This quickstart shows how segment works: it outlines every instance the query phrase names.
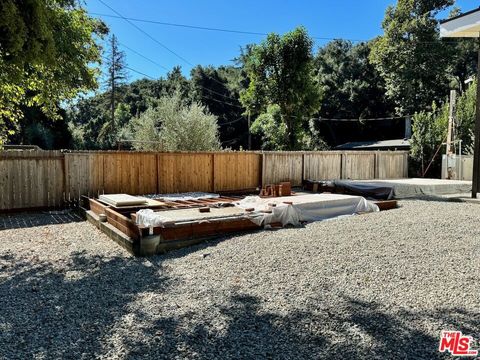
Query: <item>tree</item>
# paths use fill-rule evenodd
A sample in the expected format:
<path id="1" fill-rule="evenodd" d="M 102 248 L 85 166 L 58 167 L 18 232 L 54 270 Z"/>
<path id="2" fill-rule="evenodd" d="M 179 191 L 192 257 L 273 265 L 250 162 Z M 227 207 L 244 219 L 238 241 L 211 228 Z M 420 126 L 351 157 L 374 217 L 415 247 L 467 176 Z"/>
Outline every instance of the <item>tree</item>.
<path id="1" fill-rule="evenodd" d="M 58 118 L 58 104 L 62 101 L 72 99 L 80 93 L 96 89 L 98 70 L 90 65 L 100 62 L 100 47 L 97 42 L 107 31 L 106 26 L 100 21 L 89 16 L 76 0 L 33 0 L 27 1 L 3 0 L 0 5 L 0 144 L 16 130 L 18 122 L 22 115 L 22 106 L 37 106 L 51 119 Z"/>
<path id="2" fill-rule="evenodd" d="M 285 140 L 287 132 L 286 125 L 282 120 L 280 107 L 277 104 L 267 106 L 267 111 L 258 116 L 251 126 L 251 132 L 254 134 L 260 135 L 262 139 L 262 150 L 286 150 L 286 145 Z"/>
<path id="3" fill-rule="evenodd" d="M 318 110 L 321 98 L 313 76 L 313 55 L 312 50 L 313 42 L 303 27 L 300 27 L 282 36 L 272 33 L 260 45 L 253 45 L 249 53 L 245 57 L 245 67 L 249 80 L 249 85 L 247 89 L 241 92 L 240 99 L 244 107 L 253 114 L 261 114 L 266 112 L 269 105 L 279 105 L 282 121 L 286 127 L 286 132 L 284 143 L 288 149 L 295 149 L 300 147 L 299 141 L 308 127 L 308 120 L 311 115 Z"/>
<path id="4" fill-rule="evenodd" d="M 110 39 L 110 46 L 107 63 L 108 71 L 108 76 L 106 84 L 107 88 L 110 93 L 110 102 L 109 107 L 111 116 L 109 121 L 105 122 L 99 134 L 99 139 L 104 139 L 109 134 L 114 134 L 119 129 L 115 120 L 117 94 L 117 90 L 119 86 L 125 83 L 127 79 L 125 53 L 118 48 L 118 41 L 114 33 Z"/>
<path id="5" fill-rule="evenodd" d="M 187 105 L 178 92 L 171 96 L 162 96 L 154 105 L 149 108 L 140 116 L 131 120 L 129 128 L 131 133 L 126 135 L 137 141 L 134 145 L 135 149 L 144 150 L 183 151 L 207 151 L 220 149 L 220 145 L 218 137 L 218 131 L 217 118 L 209 113 L 204 106 L 196 102 Z"/>
<path id="6" fill-rule="evenodd" d="M 448 107 L 444 107 L 438 108 L 434 102 L 431 111 L 422 111 L 415 113 L 413 117 L 411 147 L 411 156 L 415 163 L 420 165 L 421 170 L 418 174 L 422 176 L 430 162 L 435 160 L 434 157 L 438 147 L 445 142 L 447 134 L 448 114 Z M 438 167 L 439 161 L 435 162 L 434 170 Z M 418 165 L 414 167 L 418 169 Z"/>
<path id="7" fill-rule="evenodd" d="M 217 68 L 212 66 L 204 67 L 199 65 L 192 69 L 190 79 L 192 96 L 194 100 L 204 104 L 213 115 L 217 116 L 220 129 L 220 138 L 221 142 L 233 148 L 246 147 L 248 142 L 248 130 L 247 117 L 242 115 L 244 111 L 239 100 L 239 92 L 242 88 L 242 78 L 241 69 L 231 66 L 221 66 Z"/>
<path id="8" fill-rule="evenodd" d="M 369 62 L 370 44 L 363 42 L 356 45 L 344 40 L 333 40 L 319 50 L 315 58 L 315 68 L 318 85 L 323 96 L 327 101 L 323 102 L 319 115 L 326 118 L 369 118 L 390 116 L 394 110 L 393 104 L 386 96 L 385 83 L 373 64 Z"/>
<path id="9" fill-rule="evenodd" d="M 428 109 L 434 100 L 438 102 L 448 91 L 449 77 L 447 72 L 448 66 L 448 55 L 451 49 L 443 44 L 439 37 L 438 22 L 435 17 L 440 11 L 453 4 L 453 0 L 398 0 L 397 5 L 388 7 L 382 25 L 384 31 L 383 35 L 374 40 L 370 58 L 385 81 L 388 94 L 395 103 L 399 114 L 411 113 Z"/>

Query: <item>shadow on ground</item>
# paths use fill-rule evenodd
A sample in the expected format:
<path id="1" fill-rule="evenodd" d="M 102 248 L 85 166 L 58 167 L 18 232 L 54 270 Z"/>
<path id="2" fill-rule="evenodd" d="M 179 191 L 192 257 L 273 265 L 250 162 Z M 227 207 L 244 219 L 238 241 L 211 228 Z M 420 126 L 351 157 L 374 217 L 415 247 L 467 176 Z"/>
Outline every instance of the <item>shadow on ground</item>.
<path id="1" fill-rule="evenodd" d="M 4 214 L 0 214 L 0 231 L 3 230 L 13 229 L 28 228 L 40 226 L 61 224 L 85 221 L 76 211 L 69 209 L 65 210 L 61 210 L 29 212 L 10 213 Z"/>
<path id="2" fill-rule="evenodd" d="M 299 311 L 286 315 L 264 312 L 260 299 L 247 295 L 236 295 L 231 298 L 229 303 L 221 307 L 221 311 L 228 318 L 228 325 L 224 331 L 216 333 L 201 323 L 183 331 L 181 323 L 189 320 L 185 318 L 165 317 L 153 323 L 143 334 L 145 338 L 140 342 L 129 342 L 130 356 L 134 358 L 141 355 L 162 353 L 169 358 L 226 359 L 447 359 L 452 357 L 438 352 L 439 337 L 430 335 L 418 328 L 415 322 L 424 317 L 431 321 L 444 323 L 447 328 L 462 330 L 465 334 L 478 334 L 480 321 L 477 314 L 470 314 L 458 309 L 421 313 L 410 312 L 397 315 L 387 314 L 376 304 L 363 302 L 345 297 L 340 305 L 344 310 L 340 313 L 332 307 L 319 312 L 307 312 Z M 159 341 L 155 341 L 155 334 L 163 333 L 161 342 L 163 349 L 159 351 Z M 467 321 L 459 322 L 459 317 Z"/>
<path id="3" fill-rule="evenodd" d="M 306 310 L 284 313 L 267 311 L 265 300 L 246 294 L 233 292 L 230 297 L 220 298 L 217 307 L 225 324 L 221 330 L 210 325 L 217 320 L 212 314 L 194 310 L 190 313 L 161 312 L 150 313 L 129 307 L 140 294 L 148 292 L 167 295 L 176 290 L 177 280 L 167 277 L 161 263 L 167 258 L 159 256 L 149 260 L 134 258 L 92 256 L 82 251 L 66 258 L 66 266 L 59 267 L 53 264 L 5 253 L 0 258 L 0 268 L 8 276 L 0 277 L 0 296 L 2 307 L 0 314 L 0 358 L 12 359 L 39 358 L 93 358 L 97 357 L 169 359 L 310 359 L 439 359 L 450 358 L 437 352 L 439 338 L 426 331 L 425 324 L 440 324 L 447 329 L 458 330 L 478 338 L 480 326 L 479 314 L 467 312 L 461 309 L 439 309 L 435 311 L 405 311 L 394 314 L 378 304 L 342 296 L 332 303 L 328 289 L 316 297 Z M 133 321 L 142 323 L 140 336 L 129 336 L 129 329 L 124 329 L 121 341 L 124 353 L 118 354 L 114 345 L 115 327 L 120 323 L 128 327 L 127 318 L 133 314 Z M 179 255 L 205 248 L 196 246 L 190 250 L 182 250 Z"/>
<path id="4" fill-rule="evenodd" d="M 142 259 L 117 257 L 107 258 L 89 255 L 84 252 L 75 253 L 65 260 L 64 266 L 35 260 L 35 257 L 24 258 L 8 252 L 0 255 L 0 271 L 5 273 L 0 279 L 0 296 L 2 309 L 0 313 L 0 358 L 11 359 L 25 359 L 34 357 L 47 359 L 66 358 L 90 358 L 109 351 L 104 348 L 104 341 L 117 320 L 129 313 L 128 305 L 139 293 L 147 291 L 163 292 L 168 287 L 167 280 L 162 274 L 161 266 L 157 266 L 147 263 Z"/>

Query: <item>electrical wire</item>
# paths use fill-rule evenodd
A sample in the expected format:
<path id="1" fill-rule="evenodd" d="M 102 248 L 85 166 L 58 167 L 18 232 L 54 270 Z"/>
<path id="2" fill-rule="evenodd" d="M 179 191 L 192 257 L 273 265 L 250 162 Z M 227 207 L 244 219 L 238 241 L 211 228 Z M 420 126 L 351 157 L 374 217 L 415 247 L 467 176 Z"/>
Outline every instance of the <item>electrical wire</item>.
<path id="1" fill-rule="evenodd" d="M 100 2 L 118 15 L 118 16 L 126 21 L 131 25 L 155 42 L 170 52 L 189 65 L 194 67 L 195 65 L 184 58 L 174 51 L 172 50 L 145 31 L 129 20 L 113 8 L 107 4 L 102 0 L 97 0 Z M 200 86 L 210 92 L 229 99 L 233 101 L 237 101 L 237 99 L 232 98 L 226 95 L 222 94 L 210 89 Z M 212 80 L 223 86 L 225 84 L 207 74 L 204 74 Z M 162 68 L 166 68 L 162 65 L 158 64 L 153 60 L 149 59 L 149 61 L 161 67 Z M 229 105 L 234 106 L 242 109 L 244 108 L 233 104 Z M 142 55 L 142 57 L 147 58 L 146 56 Z M 134 51 L 138 54 L 140 53 Z"/>
<path id="2" fill-rule="evenodd" d="M 154 24 L 173 27 L 187 28 L 189 29 L 210 31 L 217 32 L 231 33 L 249 35 L 264 36 L 268 36 L 268 33 L 253 31 L 222 28 L 202 26 L 193 25 L 178 23 L 166 22 L 154 20 L 127 17 L 120 14 L 104 3 L 100 0 L 99 0 L 110 9 L 118 14 L 116 15 L 106 14 L 94 12 L 89 12 L 90 15 L 104 17 L 120 19 L 133 22 L 137 22 Z M 343 40 L 353 42 L 367 42 L 371 40 L 367 39 L 357 39 L 337 37 L 330 37 L 310 36 L 314 39 L 319 40 L 331 41 L 338 40 Z M 418 41 L 417 44 L 436 44 L 438 41 Z M 458 43 L 455 41 L 450 41 L 441 41 L 444 43 Z"/>
<path id="3" fill-rule="evenodd" d="M 328 121 L 349 122 L 354 122 L 373 121 L 377 121 L 394 120 L 407 118 L 412 116 L 407 115 L 405 116 L 390 117 L 370 118 L 353 118 L 349 119 L 345 118 L 325 118 L 321 117 L 317 118 L 313 118 L 312 120 L 323 121 Z"/>
<path id="4" fill-rule="evenodd" d="M 151 59 L 138 52 L 137 51 L 122 43 L 118 42 L 120 46 L 121 46 L 132 52 L 137 55 L 152 63 L 157 66 L 167 71 L 169 71 L 170 70 L 166 67 Z"/>
<path id="5" fill-rule="evenodd" d="M 159 41 L 148 33 L 138 26 L 133 22 L 124 16 L 116 10 L 110 6 L 102 0 L 97 0 L 101 3 L 115 13 L 121 18 L 137 29 L 139 31 L 166 50 L 180 59 L 184 62 L 188 64 L 193 67 L 194 65 L 177 53 Z"/>

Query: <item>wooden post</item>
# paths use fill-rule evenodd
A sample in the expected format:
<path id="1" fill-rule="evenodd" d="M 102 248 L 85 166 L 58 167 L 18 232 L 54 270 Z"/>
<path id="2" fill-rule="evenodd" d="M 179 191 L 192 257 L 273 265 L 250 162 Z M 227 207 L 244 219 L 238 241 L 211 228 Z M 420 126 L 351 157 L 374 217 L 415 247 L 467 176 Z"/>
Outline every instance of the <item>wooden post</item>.
<path id="1" fill-rule="evenodd" d="M 451 90 L 450 93 L 449 111 L 448 126 L 448 132 L 446 146 L 446 153 L 447 157 L 453 153 L 452 151 L 453 131 L 454 113 L 456 98 L 456 90 Z M 448 157 L 447 159 L 447 164 L 448 162 Z"/>
<path id="2" fill-rule="evenodd" d="M 477 42 L 479 46 L 478 52 L 477 69 L 477 88 L 476 111 L 475 125 L 474 136 L 475 136 L 474 143 L 474 159 L 473 170 L 472 193 L 472 198 L 477 198 L 477 194 L 480 188 L 479 185 L 480 180 L 479 176 L 480 168 L 480 114 L 480 38 Z"/>
<path id="3" fill-rule="evenodd" d="M 248 150 L 251 150 L 251 133 L 250 129 L 251 123 L 250 115 L 250 111 L 248 111 Z"/>

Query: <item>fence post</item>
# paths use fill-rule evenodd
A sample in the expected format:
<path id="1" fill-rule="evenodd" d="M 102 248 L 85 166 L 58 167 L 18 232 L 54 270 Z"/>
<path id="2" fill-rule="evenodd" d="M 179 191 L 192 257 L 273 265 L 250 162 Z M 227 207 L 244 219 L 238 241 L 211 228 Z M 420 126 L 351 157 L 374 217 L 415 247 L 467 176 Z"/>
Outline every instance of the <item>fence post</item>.
<path id="1" fill-rule="evenodd" d="M 302 188 L 305 180 L 305 154 L 307 153 L 303 152 L 302 155 L 302 173 L 301 178 Z"/>
<path id="2" fill-rule="evenodd" d="M 215 153 L 212 153 L 211 155 L 212 159 L 211 160 L 212 166 L 211 175 L 212 173 L 211 182 L 212 182 L 211 187 L 212 193 L 214 193 L 216 192 L 215 179 Z"/>
<path id="3" fill-rule="evenodd" d="M 261 179 L 261 183 L 262 189 L 265 185 L 265 177 L 266 165 L 266 161 L 265 152 L 262 151 L 262 164 Z"/>

